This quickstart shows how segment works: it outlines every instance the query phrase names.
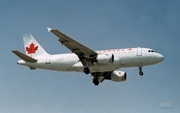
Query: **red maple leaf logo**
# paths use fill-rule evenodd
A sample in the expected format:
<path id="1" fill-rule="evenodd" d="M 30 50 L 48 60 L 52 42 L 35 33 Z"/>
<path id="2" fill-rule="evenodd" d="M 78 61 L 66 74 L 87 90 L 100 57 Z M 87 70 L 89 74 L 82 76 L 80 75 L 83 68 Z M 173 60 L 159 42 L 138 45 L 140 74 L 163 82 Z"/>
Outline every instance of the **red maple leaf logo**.
<path id="1" fill-rule="evenodd" d="M 32 43 L 28 46 L 30 47 L 26 47 L 26 51 L 29 52 L 26 54 L 32 54 L 36 52 L 38 48 L 38 46 L 36 46 Z"/>

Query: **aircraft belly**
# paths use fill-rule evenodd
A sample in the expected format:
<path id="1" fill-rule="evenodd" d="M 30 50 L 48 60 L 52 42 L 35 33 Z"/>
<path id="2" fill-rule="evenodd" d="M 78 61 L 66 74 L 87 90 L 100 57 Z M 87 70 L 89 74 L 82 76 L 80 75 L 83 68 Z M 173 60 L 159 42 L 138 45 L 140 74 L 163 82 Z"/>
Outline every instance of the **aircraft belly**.
<path id="1" fill-rule="evenodd" d="M 88 66 L 90 70 L 90 72 L 101 72 L 110 71 L 120 68 L 119 66 L 118 68 L 118 65 L 111 64 L 103 65 L 98 64 L 96 65 L 90 65 Z M 82 62 L 79 62 L 73 65 L 74 69 L 78 72 L 83 72 L 84 66 L 80 63 Z"/>
<path id="2" fill-rule="evenodd" d="M 59 62 L 53 62 L 51 63 L 53 68 L 55 69 L 53 70 L 62 71 L 75 71 L 75 70 L 72 66 L 74 63 L 74 61 L 67 61 L 69 62 L 65 61 L 61 61 Z"/>
<path id="3" fill-rule="evenodd" d="M 90 71 L 93 72 L 101 72 L 112 71 L 117 69 L 121 67 L 117 67 L 116 65 L 111 65 L 113 64 L 109 65 L 97 65 L 89 66 Z"/>

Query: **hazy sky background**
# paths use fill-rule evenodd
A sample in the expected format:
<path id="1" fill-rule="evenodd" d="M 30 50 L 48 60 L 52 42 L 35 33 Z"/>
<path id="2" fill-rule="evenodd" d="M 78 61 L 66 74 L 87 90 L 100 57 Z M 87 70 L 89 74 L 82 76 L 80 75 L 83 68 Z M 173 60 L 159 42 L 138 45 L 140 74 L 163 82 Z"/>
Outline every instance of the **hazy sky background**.
<path id="1" fill-rule="evenodd" d="M 180 113 L 180 50 L 180 0 L 93 0 L 49 0 L 39 1 L 31 0 L 27 1 L 21 0 L 16 1 L 12 0 L 0 0 L 0 49 L 1 53 L 0 74 L 0 113 L 133 113 Z M 10 51 L 16 49 L 24 53 L 24 46 L 22 36 L 26 33 L 31 33 L 44 48 L 48 53 L 52 54 L 70 52 L 66 47 L 60 45 L 55 35 L 47 31 L 46 27 L 50 27 L 58 29 L 64 33 L 90 48 L 94 50 L 109 49 L 131 47 L 145 47 L 152 48 L 165 56 L 165 60 L 161 63 L 143 68 L 144 76 L 139 76 L 138 68 L 124 68 L 119 70 L 127 71 L 127 81 L 119 83 L 109 81 L 105 81 L 97 87 L 93 85 L 90 75 L 86 75 L 82 73 L 71 72 L 71 73 L 51 71 L 37 69 L 33 71 L 26 67 L 15 64 L 20 59 Z M 166 104 L 172 106 L 164 108 L 162 106 Z"/>

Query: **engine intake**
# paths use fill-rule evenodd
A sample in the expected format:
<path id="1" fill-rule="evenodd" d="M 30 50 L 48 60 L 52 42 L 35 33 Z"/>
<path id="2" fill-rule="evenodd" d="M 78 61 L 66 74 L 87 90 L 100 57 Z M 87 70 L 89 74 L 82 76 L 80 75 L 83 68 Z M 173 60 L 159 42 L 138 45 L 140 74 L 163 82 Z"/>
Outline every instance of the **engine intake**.
<path id="1" fill-rule="evenodd" d="M 114 61 L 114 55 L 112 54 L 100 54 L 102 55 L 98 55 L 96 59 L 97 60 L 99 64 L 107 64 L 115 62 Z"/>

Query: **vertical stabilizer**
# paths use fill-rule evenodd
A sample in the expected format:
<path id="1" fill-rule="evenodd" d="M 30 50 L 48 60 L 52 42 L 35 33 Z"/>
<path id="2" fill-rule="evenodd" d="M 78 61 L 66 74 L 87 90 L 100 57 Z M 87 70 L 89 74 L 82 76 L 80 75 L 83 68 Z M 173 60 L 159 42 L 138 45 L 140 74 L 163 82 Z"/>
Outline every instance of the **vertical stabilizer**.
<path id="1" fill-rule="evenodd" d="M 23 37 L 25 50 L 26 54 L 27 55 L 32 57 L 44 55 L 49 55 L 41 46 L 35 39 L 31 34 L 25 34 Z"/>

